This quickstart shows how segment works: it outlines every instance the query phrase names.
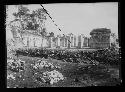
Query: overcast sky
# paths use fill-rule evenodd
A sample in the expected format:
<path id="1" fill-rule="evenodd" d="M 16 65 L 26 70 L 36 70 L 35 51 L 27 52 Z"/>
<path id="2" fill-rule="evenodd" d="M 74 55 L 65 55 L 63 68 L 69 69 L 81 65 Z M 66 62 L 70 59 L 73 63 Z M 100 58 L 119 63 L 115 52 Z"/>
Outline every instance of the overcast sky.
<path id="1" fill-rule="evenodd" d="M 56 34 L 62 33 L 66 34 L 70 33 L 77 34 L 83 34 L 87 36 L 88 36 L 92 29 L 105 27 L 111 29 L 111 31 L 117 34 L 118 34 L 118 3 L 73 3 L 67 4 L 63 3 L 57 4 L 59 3 L 55 4 L 43 4 L 44 7 L 48 12 L 58 26 L 62 31 L 61 33 L 53 23 L 49 17 L 46 22 L 47 29 L 50 33 L 52 31 Z M 17 11 L 17 8 L 18 7 L 10 5 L 12 6 L 8 6 L 8 13 L 9 15 L 7 19 L 9 21 L 13 20 L 15 18 L 12 15 L 13 12 Z M 26 5 L 31 11 L 35 9 L 41 8 L 41 6 L 39 5 Z"/>

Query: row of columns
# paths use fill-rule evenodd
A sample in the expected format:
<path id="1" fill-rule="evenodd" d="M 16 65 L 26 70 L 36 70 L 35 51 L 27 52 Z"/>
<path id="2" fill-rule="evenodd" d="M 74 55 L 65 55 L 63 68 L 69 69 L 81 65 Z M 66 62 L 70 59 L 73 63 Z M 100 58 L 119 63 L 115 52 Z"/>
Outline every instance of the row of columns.
<path id="1" fill-rule="evenodd" d="M 50 47 L 49 45 L 50 48 L 54 47 L 65 48 L 82 48 L 90 46 L 89 45 L 89 39 L 87 37 L 83 37 L 82 35 L 77 36 L 73 35 L 68 35 L 70 36 L 63 36 L 65 37 L 58 36 L 54 39 L 56 39 L 54 43 L 52 39 L 53 39 L 51 36 L 50 40 L 52 41 L 50 41 L 51 43 Z M 53 45 L 51 44 L 55 44 L 56 45 Z"/>
<path id="2" fill-rule="evenodd" d="M 34 37 L 30 36 L 32 37 L 28 36 L 24 36 L 23 38 L 23 42 L 25 47 L 47 47 L 47 40 L 41 37 Z"/>
<path id="3" fill-rule="evenodd" d="M 62 36 L 64 37 L 59 36 L 55 37 L 57 38 L 53 37 L 49 37 L 48 40 L 44 38 L 40 37 L 41 38 L 27 36 L 23 37 L 24 41 L 23 39 L 24 46 L 31 47 L 41 47 L 56 48 L 81 48 L 88 47 L 88 44 L 89 42 L 87 37 L 83 37 L 82 35 L 77 36 L 73 35 L 68 35 L 70 36 Z M 56 40 L 53 40 L 54 39 Z"/>

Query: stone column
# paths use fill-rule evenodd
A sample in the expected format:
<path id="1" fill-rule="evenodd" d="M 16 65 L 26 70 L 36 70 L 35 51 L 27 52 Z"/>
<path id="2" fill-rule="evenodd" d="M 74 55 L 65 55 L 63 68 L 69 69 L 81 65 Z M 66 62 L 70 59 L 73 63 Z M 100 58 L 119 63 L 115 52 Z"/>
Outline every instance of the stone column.
<path id="1" fill-rule="evenodd" d="M 62 47 L 62 39 L 60 37 L 60 47 Z"/>
<path id="2" fill-rule="evenodd" d="M 53 40 L 52 42 L 53 37 L 50 37 L 50 48 L 53 48 Z"/>
<path id="3" fill-rule="evenodd" d="M 78 34 L 76 37 L 76 47 L 78 47 Z"/>
<path id="4" fill-rule="evenodd" d="M 74 36 L 72 36 L 72 47 L 74 47 Z"/>
<path id="5" fill-rule="evenodd" d="M 24 36 L 23 39 L 24 46 L 27 46 L 27 37 Z"/>
<path id="6" fill-rule="evenodd" d="M 41 36 L 40 43 L 40 47 L 42 47 L 42 38 Z"/>
<path id="7" fill-rule="evenodd" d="M 74 36 L 74 46 L 76 49 L 76 36 Z"/>
<path id="8" fill-rule="evenodd" d="M 34 42 L 38 39 L 33 38 L 34 43 L 34 47 L 35 47 L 35 43 L 37 42 Z"/>
<path id="9" fill-rule="evenodd" d="M 62 38 L 62 47 L 64 47 L 64 38 Z"/>
<path id="10" fill-rule="evenodd" d="M 72 39 L 70 35 L 70 49 L 72 46 Z"/>
<path id="11" fill-rule="evenodd" d="M 60 46 L 60 37 L 57 37 L 57 46 Z"/>
<path id="12" fill-rule="evenodd" d="M 31 43 L 31 47 L 34 47 L 34 42 L 33 38 L 31 38 L 31 42 L 29 43 Z"/>
<path id="13" fill-rule="evenodd" d="M 71 46 L 71 38 L 72 37 L 68 36 L 68 48 L 72 47 Z"/>
<path id="14" fill-rule="evenodd" d="M 89 39 L 87 37 L 87 48 L 89 45 Z"/>
<path id="15" fill-rule="evenodd" d="M 29 47 L 29 37 L 27 37 L 27 47 Z"/>
<path id="16" fill-rule="evenodd" d="M 83 37 L 83 48 L 86 47 L 85 44 L 85 37 Z"/>
<path id="17" fill-rule="evenodd" d="M 78 38 L 78 48 L 81 48 L 81 35 L 79 35 Z"/>
<path id="18" fill-rule="evenodd" d="M 81 39 L 81 49 L 83 45 L 83 39 L 82 35 L 80 35 Z"/>
<path id="19" fill-rule="evenodd" d="M 63 37 L 63 47 L 65 47 L 65 37 Z"/>
<path id="20" fill-rule="evenodd" d="M 68 39 L 66 37 L 65 41 L 66 39 L 66 44 L 65 46 L 67 49 L 68 45 Z"/>
<path id="21" fill-rule="evenodd" d="M 56 43 L 56 48 L 58 45 L 58 41 L 57 36 L 55 41 Z"/>
<path id="22" fill-rule="evenodd" d="M 71 49 L 73 45 L 73 39 L 71 35 L 70 39 L 71 45 Z"/>

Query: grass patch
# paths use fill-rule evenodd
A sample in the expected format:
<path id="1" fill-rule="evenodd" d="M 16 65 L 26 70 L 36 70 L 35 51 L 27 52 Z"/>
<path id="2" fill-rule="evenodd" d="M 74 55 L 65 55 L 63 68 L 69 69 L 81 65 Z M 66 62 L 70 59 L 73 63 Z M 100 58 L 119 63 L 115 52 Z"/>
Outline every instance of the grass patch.
<path id="1" fill-rule="evenodd" d="M 10 84 L 17 85 L 22 88 L 26 87 L 28 88 L 45 87 L 77 87 L 95 86 L 104 86 L 117 85 L 117 82 L 118 84 L 120 80 L 117 78 L 112 78 L 112 74 L 114 74 L 115 76 L 115 72 L 116 70 L 110 70 L 107 66 L 99 64 L 100 65 L 92 65 L 88 64 L 88 65 L 83 63 L 83 64 L 76 63 L 64 62 L 63 62 L 59 60 L 51 59 L 44 59 L 42 60 L 46 60 L 51 63 L 55 65 L 59 65 L 62 67 L 59 69 L 55 69 L 58 71 L 62 73 L 66 78 L 66 79 L 57 83 L 53 85 L 52 85 L 45 83 L 39 83 L 35 81 L 35 79 L 37 76 L 34 77 L 34 73 L 36 73 L 40 74 L 42 72 L 47 70 L 48 69 L 37 70 L 39 71 L 34 70 L 30 65 L 36 62 L 42 58 L 34 57 L 20 56 L 17 58 L 19 58 L 24 61 L 26 61 L 25 67 L 26 65 L 25 71 L 23 71 L 21 75 L 24 77 L 22 78 L 20 78 L 16 77 L 16 80 L 8 80 L 11 81 L 8 85 Z M 18 72 L 17 75 L 19 74 Z M 112 71 L 112 73 L 110 72 Z"/>

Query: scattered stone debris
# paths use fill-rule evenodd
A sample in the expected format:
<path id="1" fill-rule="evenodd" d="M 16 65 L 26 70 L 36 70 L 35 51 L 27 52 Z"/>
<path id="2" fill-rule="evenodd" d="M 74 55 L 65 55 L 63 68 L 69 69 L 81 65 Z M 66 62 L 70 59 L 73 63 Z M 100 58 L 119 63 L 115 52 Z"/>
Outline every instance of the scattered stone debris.
<path id="1" fill-rule="evenodd" d="M 61 74 L 63 73 L 58 72 L 60 71 L 54 70 L 52 71 L 46 71 L 41 74 L 39 73 L 35 73 L 34 76 L 35 82 L 39 83 L 41 85 L 42 84 L 46 84 L 53 85 L 55 83 L 60 82 L 58 81 L 63 80 L 66 78 Z"/>
<path id="2" fill-rule="evenodd" d="M 35 69 L 39 69 L 48 68 L 52 69 L 57 68 L 55 69 L 59 68 L 57 69 L 62 68 L 58 65 L 52 65 L 54 64 L 47 62 L 49 61 L 42 60 L 38 60 L 40 61 L 36 61 L 38 62 L 34 64 L 36 65 L 33 65 L 34 70 Z"/>
<path id="3" fill-rule="evenodd" d="M 55 70 L 49 72 L 47 71 L 43 73 L 43 78 L 46 78 L 50 80 L 50 84 L 52 84 L 56 83 L 61 80 L 64 80 L 64 76 L 62 75 L 63 74 Z"/>
<path id="4" fill-rule="evenodd" d="M 16 76 L 15 78 L 14 73 L 10 73 L 12 74 L 7 74 L 7 79 L 11 79 L 15 80 Z"/>

